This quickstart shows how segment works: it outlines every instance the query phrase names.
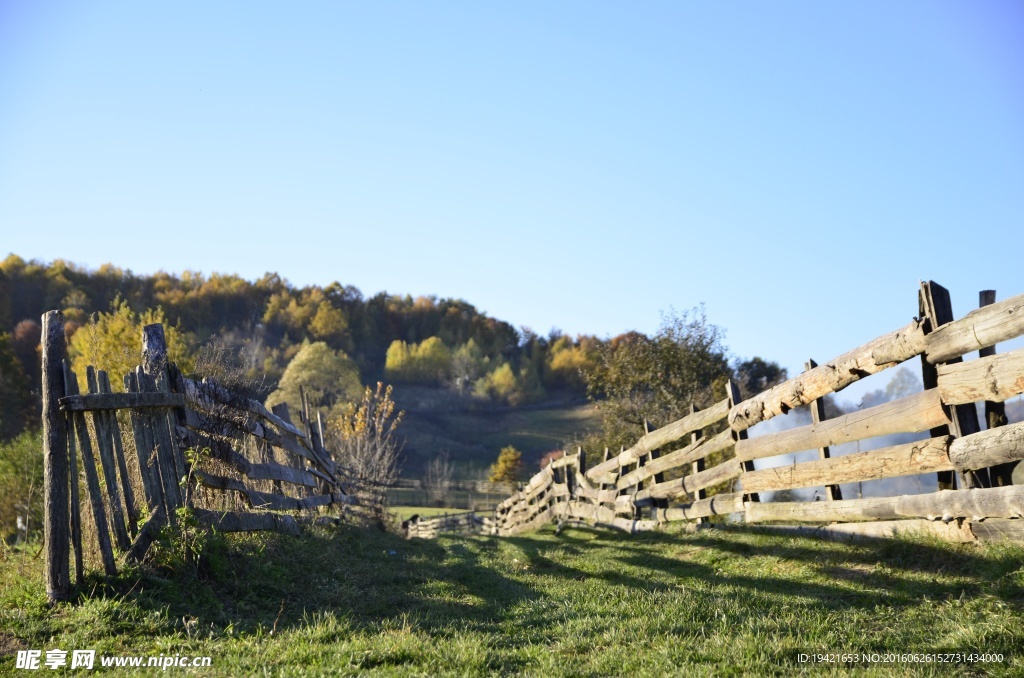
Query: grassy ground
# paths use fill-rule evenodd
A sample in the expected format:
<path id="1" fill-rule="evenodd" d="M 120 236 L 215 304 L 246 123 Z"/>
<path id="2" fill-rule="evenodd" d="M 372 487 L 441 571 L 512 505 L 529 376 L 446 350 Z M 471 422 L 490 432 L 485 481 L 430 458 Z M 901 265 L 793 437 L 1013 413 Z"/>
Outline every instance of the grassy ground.
<path id="1" fill-rule="evenodd" d="M 622 535 L 580 528 L 511 538 L 455 537 L 409 542 L 383 532 L 340 527 L 297 538 L 273 535 L 236 537 L 212 543 L 200 568 L 167 558 L 157 570 L 126 572 L 113 582 L 89 579 L 86 599 L 47 611 L 40 574 L 43 563 L 29 552 L 8 553 L 0 571 L 0 674 L 13 672 L 15 649 L 96 649 L 98 654 L 211 655 L 214 663 L 203 675 L 571 675 L 576 676 L 845 674 L 851 667 L 880 675 L 1021 675 L 1024 669 L 1024 551 L 1020 547 L 955 545 L 916 541 L 847 545 L 786 536 L 704 530 L 693 534 Z M 798 663 L 799 652 L 885 653 L 942 651 L 1003 653 L 1004 662 L 984 665 L 841 664 L 824 666 Z"/>

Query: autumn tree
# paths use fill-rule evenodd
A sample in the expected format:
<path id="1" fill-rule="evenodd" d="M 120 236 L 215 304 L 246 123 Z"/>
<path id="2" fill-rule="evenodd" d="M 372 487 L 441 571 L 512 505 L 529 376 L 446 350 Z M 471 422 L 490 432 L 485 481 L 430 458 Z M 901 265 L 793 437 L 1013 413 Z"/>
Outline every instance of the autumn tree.
<path id="1" fill-rule="evenodd" d="M 163 325 L 169 360 L 174 363 L 184 372 L 190 372 L 194 364 L 190 348 L 193 338 L 178 325 L 168 323 L 162 308 L 148 309 L 139 314 L 133 311 L 124 299 L 115 299 L 109 312 L 94 314 L 90 320 L 72 335 L 68 351 L 72 366 L 81 387 L 86 383 L 86 367 L 91 366 L 108 372 L 112 387 L 116 391 L 123 390 L 122 378 L 141 363 L 142 341 L 142 328 L 147 325 L 158 323 Z"/>
<path id="2" fill-rule="evenodd" d="M 645 421 L 654 429 L 686 416 L 692 403 L 704 407 L 713 402 L 712 385 L 731 376 L 720 328 L 708 322 L 701 307 L 681 314 L 672 313 L 664 316 L 658 331 L 652 338 L 634 331 L 602 344 L 598 350 L 592 367 L 585 369 L 589 396 L 596 402 L 602 417 L 604 444 L 614 449 L 631 444 L 645 432 Z"/>
<path id="3" fill-rule="evenodd" d="M 490 468 L 489 481 L 493 483 L 508 483 L 517 482 L 521 479 L 523 467 L 522 453 L 513 446 L 507 446 L 502 448 L 496 461 Z"/>
<path id="4" fill-rule="evenodd" d="M 334 351 L 324 342 L 306 342 L 287 366 L 277 388 L 266 400 L 267 408 L 282 402 L 288 402 L 293 411 L 298 411 L 301 406 L 300 385 L 304 391 L 311 407 L 331 410 L 359 400 L 363 393 L 358 367 L 343 351 Z"/>
<path id="5" fill-rule="evenodd" d="M 399 457 L 402 445 L 395 433 L 405 414 L 396 410 L 391 387 L 378 382 L 375 389 L 366 387 L 358 404 L 352 403 L 342 406 L 339 414 L 329 419 L 327 428 L 328 446 L 350 484 L 351 489 L 364 507 L 369 507 L 374 518 L 382 524 L 385 520 L 387 505 L 386 489 L 395 483 L 399 473 Z"/>

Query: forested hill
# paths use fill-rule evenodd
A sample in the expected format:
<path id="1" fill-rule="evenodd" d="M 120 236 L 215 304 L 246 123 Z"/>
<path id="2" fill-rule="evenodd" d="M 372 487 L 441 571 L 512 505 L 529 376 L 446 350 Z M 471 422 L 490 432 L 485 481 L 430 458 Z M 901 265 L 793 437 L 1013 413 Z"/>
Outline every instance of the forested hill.
<path id="1" fill-rule="evenodd" d="M 72 360 L 86 352 L 91 360 L 99 360 L 89 321 L 107 316 L 107 332 L 142 321 L 147 310 L 161 309 L 144 317 L 162 320 L 177 328 L 183 355 L 193 355 L 214 336 L 252 372 L 264 376 L 263 397 L 273 391 L 304 346 L 327 347 L 317 355 L 345 362 L 355 383 L 393 382 L 401 405 L 403 391 L 415 387 L 419 396 L 413 405 L 430 410 L 433 405 L 422 395 L 434 390 L 443 409 L 499 410 L 548 403 L 582 402 L 586 391 L 579 369 L 596 340 L 589 338 L 568 338 L 556 332 L 543 337 L 486 315 L 464 300 L 380 293 L 367 298 L 356 287 L 335 282 L 325 286 L 296 287 L 272 272 L 252 282 L 233 274 L 167 273 L 139 275 L 107 263 L 93 271 L 59 259 L 49 263 L 25 260 L 12 254 L 0 263 L 0 333 L 0 373 L 4 375 L 5 389 L 0 437 L 9 437 L 36 420 L 39 383 L 38 351 L 41 315 L 48 310 L 61 309 L 66 317 Z M 324 392 L 322 405 L 330 406 L 336 398 Z"/>
<path id="2" fill-rule="evenodd" d="M 691 404 L 703 407 L 723 398 L 725 380 L 732 379 L 749 395 L 785 378 L 785 369 L 759 358 L 731 359 L 721 342 L 722 330 L 706 320 L 702 309 L 664 316 L 659 331 L 651 336 L 632 331 L 607 340 L 589 336 L 569 337 L 554 329 L 545 336 L 486 315 L 464 300 L 377 294 L 367 299 L 356 287 L 335 282 L 325 286 L 296 287 L 272 272 L 252 282 L 235 275 L 195 273 L 140 275 L 106 264 L 93 271 L 61 260 L 50 262 L 26 261 L 12 253 L 0 266 L 0 441 L 39 424 L 39 317 L 54 308 L 64 312 L 72 368 L 81 373 L 89 363 L 119 376 L 138 363 L 141 324 L 165 323 L 170 355 L 185 371 L 216 375 L 228 363 L 233 376 L 245 378 L 255 398 L 295 404 L 300 383 L 316 408 L 335 421 L 360 399 L 363 387 L 381 381 L 394 385 L 394 400 L 408 415 L 403 425 L 412 474 L 436 455 L 450 452 L 453 459 L 480 468 L 490 462 L 505 443 L 519 444 L 530 465 L 569 439 L 589 434 L 588 450 L 630 445 L 649 426 L 660 427 L 688 413 Z M 588 398 L 600 405 L 598 415 Z"/>

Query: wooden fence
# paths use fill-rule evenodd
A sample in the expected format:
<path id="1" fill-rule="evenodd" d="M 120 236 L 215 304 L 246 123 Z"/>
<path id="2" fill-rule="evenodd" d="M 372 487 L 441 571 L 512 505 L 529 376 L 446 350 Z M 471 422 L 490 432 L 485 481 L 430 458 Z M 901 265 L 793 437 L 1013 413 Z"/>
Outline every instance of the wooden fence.
<path id="1" fill-rule="evenodd" d="M 804 373 L 740 403 L 736 385 L 729 383 L 725 399 L 641 437 L 632 447 L 590 466 L 582 449 L 553 462 L 498 506 L 493 516 L 484 520 L 485 532 L 510 536 L 554 522 L 578 521 L 630 531 L 649 530 L 671 521 L 703 522 L 720 514 L 749 523 L 816 523 L 825 527 L 809 528 L 822 536 L 889 535 L 899 532 L 930 532 L 952 540 L 1024 539 L 1024 485 L 1012 485 L 1012 464 L 1024 458 L 1024 422 L 1007 426 L 1002 402 L 1024 392 L 1024 348 L 997 356 L 993 345 L 1024 334 L 1024 294 L 994 304 L 994 292 L 982 292 L 982 307 L 954 322 L 947 290 L 930 281 L 919 289 L 919 319 L 819 366 L 810 361 Z M 826 420 L 821 398 L 870 375 L 919 357 L 921 361 L 925 389 L 918 394 Z M 936 472 L 940 491 L 914 495 L 852 499 L 841 496 L 840 484 Z M 929 439 L 835 457 L 829 449 L 839 444 L 894 434 L 928 431 Z M 746 435 L 752 426 L 806 405 L 811 407 L 812 424 L 755 437 Z M 760 502 L 761 493 L 819 487 L 822 501 Z M 817 459 L 757 470 L 753 461 L 818 449 Z M 984 401 L 986 428 L 981 429 L 976 404 Z M 961 355 L 980 350 L 980 358 L 963 363 Z M 719 463 L 704 465 L 712 454 Z"/>
<path id="2" fill-rule="evenodd" d="M 351 503 L 332 457 L 324 447 L 320 416 L 310 412 L 304 396 L 298 425 L 292 423 L 287 404 L 269 410 L 259 402 L 208 380 L 196 381 L 186 377 L 168 360 L 162 325 L 148 325 L 143 332 L 142 365 L 123 377 L 124 393 L 114 393 L 107 373 L 89 366 L 84 394 L 66 358 L 64 318 L 58 310 L 43 315 L 44 531 L 47 594 L 51 601 L 66 600 L 71 592 L 70 561 L 73 550 L 76 585 L 83 580 L 83 533 L 93 535 L 106 574 L 116 573 L 115 553 L 126 559 L 140 560 L 164 526 L 177 527 L 181 519 L 197 519 L 222 531 L 272 530 L 298 534 L 299 522 L 315 520 L 324 507 Z M 84 474 L 87 531 L 83 526 L 79 463 Z"/>
<path id="3" fill-rule="evenodd" d="M 432 538 L 444 533 L 476 534 L 482 530 L 484 518 L 473 511 L 455 514 L 445 514 L 428 517 L 419 517 L 403 522 L 406 538 L 418 537 L 423 538 Z"/>

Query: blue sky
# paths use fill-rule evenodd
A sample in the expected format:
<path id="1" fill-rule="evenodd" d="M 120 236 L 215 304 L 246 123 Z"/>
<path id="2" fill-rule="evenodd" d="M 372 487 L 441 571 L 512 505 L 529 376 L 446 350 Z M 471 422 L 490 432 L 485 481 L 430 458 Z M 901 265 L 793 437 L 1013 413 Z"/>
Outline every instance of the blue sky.
<path id="1" fill-rule="evenodd" d="M 273 270 L 298 285 L 339 281 L 364 290 L 460 297 L 515 325 L 606 335 L 657 329 L 659 312 L 705 304 L 709 319 L 727 330 L 726 344 L 739 356 L 762 355 L 798 372 L 807 356 L 823 361 L 904 324 L 915 314 L 917 281 L 931 278 L 951 288 L 957 316 L 974 307 L 979 289 L 996 288 L 1001 298 L 1024 292 L 1021 258 L 1024 181 L 1024 3 L 915 2 L 220 3 L 0 2 L 0 228 L 4 251 L 47 261 L 61 257 L 93 268 L 108 261 L 140 273 L 190 270 L 236 273 L 251 279 Z"/>

